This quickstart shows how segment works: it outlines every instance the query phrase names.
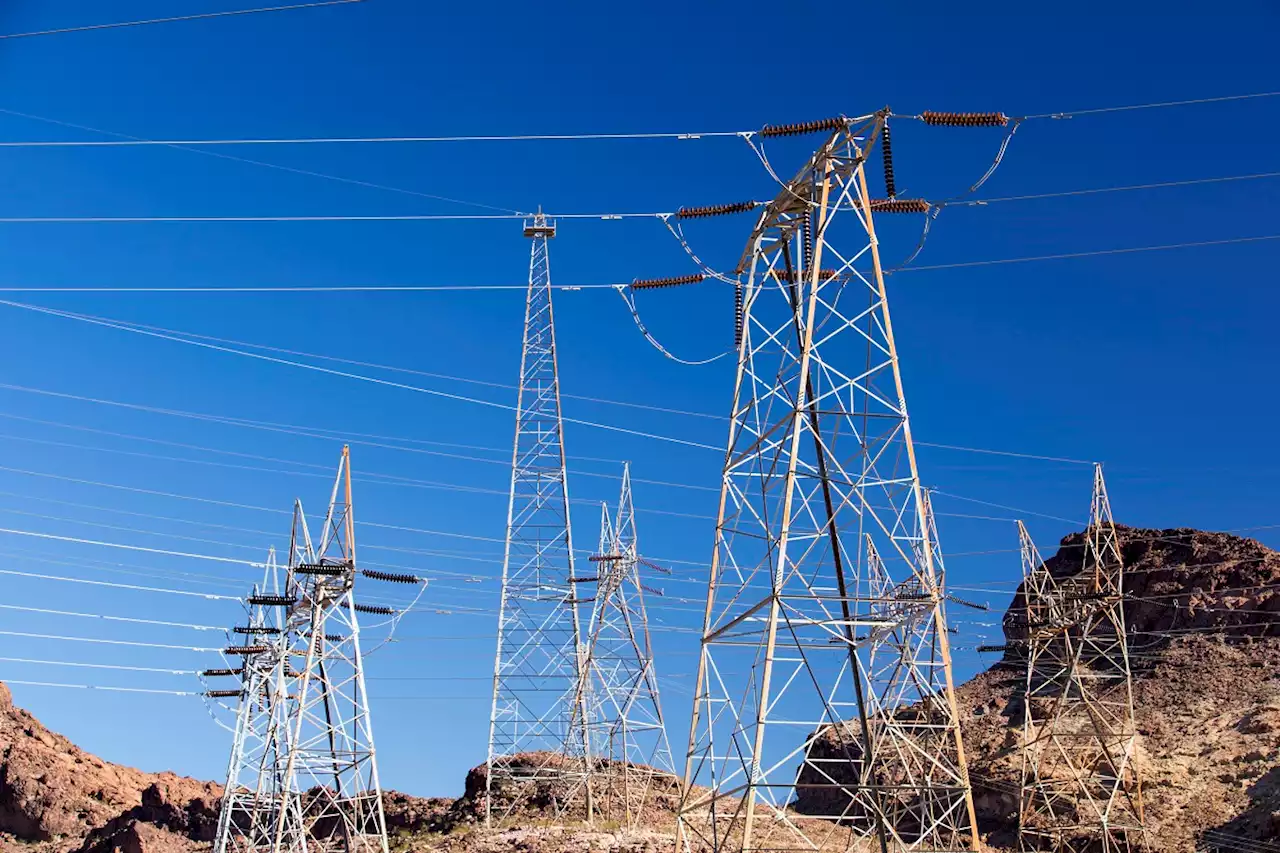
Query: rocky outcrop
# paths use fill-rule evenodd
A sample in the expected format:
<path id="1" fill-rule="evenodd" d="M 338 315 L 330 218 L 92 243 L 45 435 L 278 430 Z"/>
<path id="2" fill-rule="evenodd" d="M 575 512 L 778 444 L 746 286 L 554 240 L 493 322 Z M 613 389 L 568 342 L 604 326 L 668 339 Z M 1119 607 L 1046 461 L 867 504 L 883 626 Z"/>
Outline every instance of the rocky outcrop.
<path id="1" fill-rule="evenodd" d="M 1156 851 L 1191 851 L 1209 833 L 1222 833 L 1238 842 L 1273 840 L 1280 831 L 1280 554 L 1251 539 L 1184 528 L 1159 530 L 1119 527 L 1125 567 L 1126 617 L 1133 657 L 1135 720 L 1140 737 L 1136 761 L 1143 778 L 1147 821 Z M 1023 674 L 1015 649 L 996 666 L 956 689 L 980 830 L 994 848 L 1015 848 L 1021 764 Z M 830 727 L 816 734 L 816 755 L 821 758 L 849 757 L 847 767 L 823 763 L 823 772 L 853 778 L 861 752 L 855 730 Z M 1082 570 L 1083 532 L 1064 537 L 1059 551 L 1044 563 L 1055 578 L 1067 578 Z M 839 793 L 828 788 L 800 792 L 795 808 L 816 813 L 839 813 L 842 803 L 820 801 Z M 1020 589 L 1003 621 L 1007 639 L 1021 640 L 1023 600 Z"/>

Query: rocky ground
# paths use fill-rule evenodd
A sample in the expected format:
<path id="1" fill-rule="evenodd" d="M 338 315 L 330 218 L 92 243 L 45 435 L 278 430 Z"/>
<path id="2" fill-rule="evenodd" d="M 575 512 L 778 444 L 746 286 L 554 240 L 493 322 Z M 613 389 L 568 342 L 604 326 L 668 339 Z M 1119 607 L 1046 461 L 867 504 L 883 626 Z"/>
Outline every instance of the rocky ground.
<path id="1" fill-rule="evenodd" d="M 1134 646 L 1134 693 L 1148 821 L 1158 853 L 1203 848 L 1206 831 L 1256 845 L 1280 839 L 1280 555 L 1249 539 L 1184 529 L 1144 530 L 1121 528 L 1128 593 L 1133 597 L 1125 612 Z M 0 684 L 0 851 L 7 853 L 190 853 L 207 849 L 215 829 L 220 786 L 167 773 L 147 773 L 102 761 L 42 726 L 29 712 L 13 706 L 8 689 Z M 531 807 L 511 813 L 497 831 L 482 830 L 484 767 L 468 773 L 462 798 L 419 798 L 388 791 L 384 802 L 394 850 L 451 853 L 643 853 L 670 849 L 676 794 L 674 780 L 657 778 L 638 830 L 603 822 L 590 830 L 557 809 L 566 792 L 546 784 Z M 1022 685 L 1016 659 L 1008 658 L 957 689 L 982 834 L 994 849 L 1015 846 Z M 1046 563 L 1053 575 L 1066 577 L 1080 569 L 1080 534 L 1072 534 Z M 1017 640 L 1018 622 L 1006 616 L 1005 635 Z M 498 790 L 496 805 L 507 805 L 510 792 Z"/>

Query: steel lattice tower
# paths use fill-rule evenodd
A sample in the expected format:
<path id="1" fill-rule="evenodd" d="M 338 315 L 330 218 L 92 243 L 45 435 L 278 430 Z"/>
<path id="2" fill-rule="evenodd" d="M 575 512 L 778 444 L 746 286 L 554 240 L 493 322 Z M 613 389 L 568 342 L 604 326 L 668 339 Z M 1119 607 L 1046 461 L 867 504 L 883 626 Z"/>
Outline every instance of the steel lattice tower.
<path id="1" fill-rule="evenodd" d="M 586 734 L 587 696 L 579 601 L 575 595 L 573 554 L 553 316 L 548 241 L 555 236 L 555 224 L 540 213 L 525 223 L 524 235 L 532 240 L 499 619 L 486 780 L 486 823 L 509 814 L 518 803 L 534 795 L 550 801 L 560 816 L 581 800 L 588 821 L 594 810 L 590 779 L 592 766 Z"/>
<path id="2" fill-rule="evenodd" d="M 864 171 L 868 148 L 882 133 L 883 115 L 833 122 L 833 133 L 760 215 L 739 268 L 745 275 L 745 303 L 734 400 L 724 471 L 678 831 L 685 848 L 731 851 L 854 850 L 959 850 L 979 847 L 952 681 L 938 545 L 917 467 Z"/>
<path id="3" fill-rule="evenodd" d="M 275 550 L 270 549 L 261 586 L 256 586 L 247 600 L 248 625 L 239 631 L 245 635 L 245 649 L 253 650 L 243 656 L 241 669 L 207 670 L 204 675 L 239 675 L 241 681 L 231 755 L 214 844 L 214 853 L 248 853 L 270 849 L 281 809 L 284 786 L 281 774 L 283 758 L 287 752 L 287 689 L 283 641 L 284 609 L 290 599 L 281 594 Z"/>
<path id="4" fill-rule="evenodd" d="M 296 600 L 289 606 L 285 625 L 289 666 L 289 748 L 283 764 L 286 804 L 275 829 L 272 852 L 341 851 L 345 853 L 387 853 L 388 845 L 360 643 L 357 606 L 352 595 L 357 572 L 349 449 L 344 447 L 319 543 L 313 546 L 300 503 L 295 506 L 287 592 Z"/>
<path id="5" fill-rule="evenodd" d="M 599 569 L 594 579 L 595 599 L 590 625 L 587 656 L 592 704 L 589 725 L 591 752 L 594 759 L 609 759 L 597 775 L 596 792 L 601 813 L 631 827 L 640 820 L 657 778 L 672 783 L 676 774 L 663 718 L 643 593 L 661 593 L 642 584 L 629 464 L 624 469 L 616 517 L 611 523 L 606 510 L 603 514 L 600 552 L 590 559 Z"/>
<path id="6" fill-rule="evenodd" d="M 1141 848 L 1145 841 L 1141 784 L 1133 759 L 1137 741 L 1123 604 L 1123 560 L 1101 468 L 1096 465 L 1089 523 L 1084 536 L 1082 566 L 1079 574 L 1057 579 L 1050 578 L 1023 529 L 1026 613 L 1027 678 L 1025 699 L 1024 762 L 1020 810 L 1020 843 L 1022 850 L 1062 853 L 1117 853 Z"/>

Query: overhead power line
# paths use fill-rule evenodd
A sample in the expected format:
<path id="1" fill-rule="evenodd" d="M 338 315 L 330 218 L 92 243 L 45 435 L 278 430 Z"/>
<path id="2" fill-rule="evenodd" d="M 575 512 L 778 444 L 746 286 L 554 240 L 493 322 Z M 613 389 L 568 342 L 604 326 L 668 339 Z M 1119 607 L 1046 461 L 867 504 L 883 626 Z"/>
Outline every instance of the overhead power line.
<path id="1" fill-rule="evenodd" d="M 555 141 L 643 140 L 665 139 L 678 140 L 695 140 L 705 138 L 732 138 L 751 137 L 759 133 L 760 129 L 689 131 L 553 133 L 533 134 L 443 135 L 289 137 L 198 138 L 161 140 L 139 139 L 93 140 L 14 140 L 0 142 L 0 147 L 84 147 L 203 146 L 305 145 L 404 143 L 453 143 Z M 1019 120 L 1060 119 L 1086 115 L 1197 105 L 1280 96 L 1280 92 L 1254 93 L 1053 112 L 1021 116 Z M 897 118 L 920 118 L 909 114 L 899 114 Z"/>
<path id="2" fill-rule="evenodd" d="M 119 321 L 4 300 L 0 300 L 0 304 L 128 332 L 282 365 L 414 392 L 450 400 L 470 403 L 504 411 L 517 411 L 515 406 L 454 393 L 436 390 L 291 360 L 132 327 Z M 670 436 L 577 418 L 566 418 L 565 422 L 633 436 L 701 449 L 719 451 L 717 446 Z"/>
<path id="3" fill-rule="evenodd" d="M 200 696 L 199 692 L 111 686 L 20 680 L 5 678 L 3 683 L 31 686 L 96 690 L 115 692 L 124 692 L 181 696 Z"/>
<path id="4" fill-rule="evenodd" d="M 518 285 L 337 285 L 323 286 L 117 287 L 113 286 L 87 287 L 0 287 L 0 293 L 161 293 L 176 294 L 337 293 L 394 292 L 411 293 L 501 291 L 524 291 L 527 287 Z M 891 272 L 896 274 L 1106 256 L 1275 241 L 1280 239 L 1280 234 L 1274 234 L 1145 246 L 1116 248 L 1020 257 L 991 259 L 902 267 Z M 614 290 L 629 287 L 628 283 L 604 284 L 552 285 L 555 289 L 564 291 L 599 290 Z M 37 306 L 5 301 L 0 304 L 92 322 L 89 317 Z M 125 330 L 162 337 L 116 321 L 101 321 L 98 325 L 110 325 Z M 344 375 L 340 372 L 314 366 L 305 366 L 310 369 Z M 256 354 L 238 353 L 259 358 L 267 358 Z M 199 345 L 193 341 L 178 341 Z"/>
<path id="5" fill-rule="evenodd" d="M 167 145 L 172 149 L 217 159 L 260 167 L 282 172 L 327 180 L 339 183 L 458 204 L 510 214 L 520 214 L 516 210 L 487 203 L 468 200 L 379 183 L 300 168 L 233 155 L 222 151 L 210 151 L 178 145 Z M 144 138 L 95 127 L 0 107 L 0 113 L 13 116 L 121 139 L 142 142 Z"/>
<path id="6" fill-rule="evenodd" d="M 1051 254 L 1046 255 L 984 260 L 904 267 L 894 271 L 895 274 L 986 266 L 1116 255 L 1161 251 L 1179 249 L 1255 243 L 1280 240 L 1280 234 L 1202 241 L 1198 241 L 1159 245 Z"/>
<path id="7" fill-rule="evenodd" d="M 487 214 L 396 214 L 374 215 L 338 214 L 326 215 L 181 215 L 157 216 L 0 217 L 0 224 L 95 224 L 236 223 L 445 222 L 500 222 L 525 220 L 529 214 L 514 211 L 509 213 Z M 1002 203 L 1062 198 L 1166 188 L 1173 188 L 1279 178 L 1280 172 L 1268 172 L 1216 177 L 1151 182 L 1139 184 L 1069 190 L 945 202 L 946 207 L 979 207 Z M 589 212 L 545 214 L 556 219 L 614 221 L 638 219 L 659 220 L 676 215 L 668 210 L 642 212 Z M 422 193 L 413 194 L 461 204 L 479 204 L 472 202 Z M 560 285 L 571 289 L 610 287 L 620 287 L 626 285 Z M 0 108 L 0 113 L 11 112 Z"/>
<path id="8" fill-rule="evenodd" d="M 0 34 L 0 40 L 24 38 L 110 29 L 124 28 L 157 24 L 181 22 L 264 13 L 299 10 L 356 3 L 362 0 L 316 0 L 311 2 L 215 12 L 87 25 L 18 33 Z"/>

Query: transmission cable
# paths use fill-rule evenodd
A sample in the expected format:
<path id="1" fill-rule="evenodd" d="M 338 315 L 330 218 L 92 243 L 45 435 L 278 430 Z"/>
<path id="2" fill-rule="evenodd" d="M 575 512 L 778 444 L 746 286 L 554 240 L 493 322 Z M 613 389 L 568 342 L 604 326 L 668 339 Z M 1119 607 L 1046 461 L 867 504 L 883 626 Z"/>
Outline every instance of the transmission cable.
<path id="1" fill-rule="evenodd" d="M 199 20 L 273 12 L 279 12 L 349 4 L 360 2 L 362 0 L 315 0 L 311 2 L 186 15 L 69 27 L 20 33 L 0 34 L 0 40 L 24 38 L 148 25 Z"/>
<path id="2" fill-rule="evenodd" d="M 470 403 L 510 412 L 518 411 L 516 406 L 392 381 L 247 351 L 136 328 L 108 319 L 4 300 L 0 300 L 0 304 L 49 315 L 198 347 L 283 365 L 457 401 Z M 561 418 L 564 422 L 706 450 L 721 451 L 720 447 L 694 441 L 575 418 Z"/>
<path id="3" fill-rule="evenodd" d="M 356 179 L 237 156 L 218 151 L 208 151 L 176 144 L 164 147 L 228 161 L 241 163 L 309 177 L 314 177 L 346 184 L 496 211 L 509 215 L 497 218 L 521 218 L 524 214 L 516 210 L 486 203 L 461 199 Z M 149 141 L 139 137 L 9 109 L 0 108 L 0 113 L 31 120 L 38 121 L 137 142 Z"/>

